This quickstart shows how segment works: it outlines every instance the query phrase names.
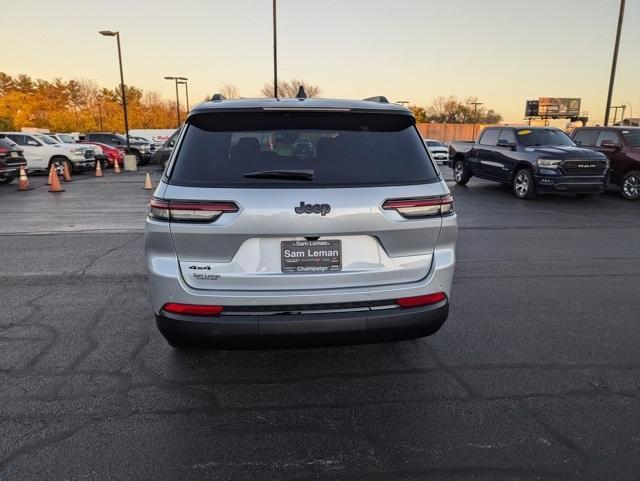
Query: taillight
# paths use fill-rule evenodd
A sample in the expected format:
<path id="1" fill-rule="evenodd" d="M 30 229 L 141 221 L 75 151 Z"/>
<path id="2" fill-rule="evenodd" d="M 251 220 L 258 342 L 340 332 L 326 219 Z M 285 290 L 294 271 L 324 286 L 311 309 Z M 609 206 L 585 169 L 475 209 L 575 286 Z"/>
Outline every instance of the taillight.
<path id="1" fill-rule="evenodd" d="M 233 202 L 197 202 L 169 201 L 157 199 L 151 199 L 149 206 L 149 217 L 156 220 L 161 220 L 175 222 L 185 222 L 206 223 L 216 221 L 223 213 L 233 213 L 239 210 L 237 205 Z"/>
<path id="2" fill-rule="evenodd" d="M 450 215 L 454 212 L 453 200 L 453 196 L 444 196 L 442 197 L 414 198 L 412 199 L 391 199 L 384 202 L 382 208 L 386 210 L 396 210 L 402 216 L 406 218 L 415 218 Z"/>
<path id="3" fill-rule="evenodd" d="M 3 157 L 7 155 L 9 151 L 7 148 L 1 147 L 0 148 L 0 157 Z"/>
<path id="4" fill-rule="evenodd" d="M 446 300 L 448 298 L 444 292 L 438 292 L 436 293 L 419 296 L 403 298 L 397 299 L 397 304 L 402 308 L 408 308 L 426 306 L 436 304 Z"/>
<path id="5" fill-rule="evenodd" d="M 162 308 L 163 311 L 170 313 L 177 314 L 201 316 L 218 316 L 223 310 L 223 306 L 198 305 L 175 303 L 167 303 Z"/>

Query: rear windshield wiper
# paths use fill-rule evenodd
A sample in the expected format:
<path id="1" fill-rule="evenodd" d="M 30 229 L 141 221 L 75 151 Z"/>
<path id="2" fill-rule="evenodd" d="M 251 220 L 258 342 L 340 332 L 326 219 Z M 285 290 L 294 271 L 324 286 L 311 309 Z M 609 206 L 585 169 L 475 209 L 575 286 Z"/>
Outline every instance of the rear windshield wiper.
<path id="1" fill-rule="evenodd" d="M 310 181 L 314 179 L 314 170 L 266 170 L 264 171 L 257 171 L 244 174 L 244 178 L 269 179 L 297 180 Z"/>

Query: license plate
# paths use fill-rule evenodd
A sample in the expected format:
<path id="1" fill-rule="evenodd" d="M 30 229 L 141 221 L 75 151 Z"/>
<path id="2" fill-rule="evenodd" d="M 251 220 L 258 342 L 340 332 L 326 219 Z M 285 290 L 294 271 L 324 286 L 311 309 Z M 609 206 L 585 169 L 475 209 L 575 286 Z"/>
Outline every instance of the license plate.
<path id="1" fill-rule="evenodd" d="M 19 156 L 18 152 L 13 151 L 12 153 L 11 151 L 11 157 L 15 157 L 15 158 L 19 157 Z"/>
<path id="2" fill-rule="evenodd" d="M 312 273 L 333 272 L 340 271 L 342 266 L 341 263 L 342 252 L 340 240 L 322 240 L 308 241 L 282 241 L 281 244 L 282 273 Z"/>

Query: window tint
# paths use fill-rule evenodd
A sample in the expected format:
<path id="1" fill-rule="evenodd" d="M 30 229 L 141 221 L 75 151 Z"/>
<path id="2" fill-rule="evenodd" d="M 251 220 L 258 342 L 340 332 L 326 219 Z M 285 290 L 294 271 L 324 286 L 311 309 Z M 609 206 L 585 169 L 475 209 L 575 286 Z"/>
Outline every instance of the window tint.
<path id="1" fill-rule="evenodd" d="M 19 145 L 26 145 L 26 140 L 24 135 L 10 134 L 6 136 L 11 139 L 11 140 Z"/>
<path id="2" fill-rule="evenodd" d="M 493 146 L 495 145 L 498 138 L 499 132 L 499 130 L 495 129 L 489 129 L 484 131 L 480 140 L 480 144 L 483 145 Z"/>
<path id="3" fill-rule="evenodd" d="M 619 144 L 620 142 L 616 133 L 609 131 L 602 130 L 599 134 L 597 139 L 596 144 L 597 147 L 601 147 L 603 141 L 610 141 Z"/>
<path id="4" fill-rule="evenodd" d="M 301 112 L 247 112 L 243 113 L 203 114 L 192 117 L 181 142 L 170 178 L 170 184 L 193 186 L 286 187 L 359 186 L 427 183 L 437 181 L 437 175 L 411 117 L 401 115 Z M 276 178 L 246 178 L 245 174 L 276 170 L 313 171 L 313 179 L 304 181 Z"/>
<path id="5" fill-rule="evenodd" d="M 517 131 L 518 138 L 521 144 L 527 147 L 542 146 L 573 146 L 574 142 L 562 131 L 558 129 L 546 128 L 537 128 L 533 129 L 522 129 Z"/>
<path id="6" fill-rule="evenodd" d="M 498 140 L 506 141 L 507 142 L 513 144 L 517 144 L 516 139 L 516 137 L 514 131 L 510 129 L 502 129 L 498 138 Z"/>
<path id="7" fill-rule="evenodd" d="M 581 130 L 576 132 L 573 138 L 574 142 L 578 145 L 585 146 L 594 146 L 596 143 L 596 139 L 598 135 L 599 130 Z"/>

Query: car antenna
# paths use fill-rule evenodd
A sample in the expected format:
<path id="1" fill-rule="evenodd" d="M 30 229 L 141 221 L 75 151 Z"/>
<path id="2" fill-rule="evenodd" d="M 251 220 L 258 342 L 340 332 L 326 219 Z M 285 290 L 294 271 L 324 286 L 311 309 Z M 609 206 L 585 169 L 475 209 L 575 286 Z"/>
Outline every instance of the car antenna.
<path id="1" fill-rule="evenodd" d="M 301 99 L 303 99 L 307 98 L 307 95 L 304 89 L 304 85 L 300 85 L 299 88 L 296 98 Z"/>

